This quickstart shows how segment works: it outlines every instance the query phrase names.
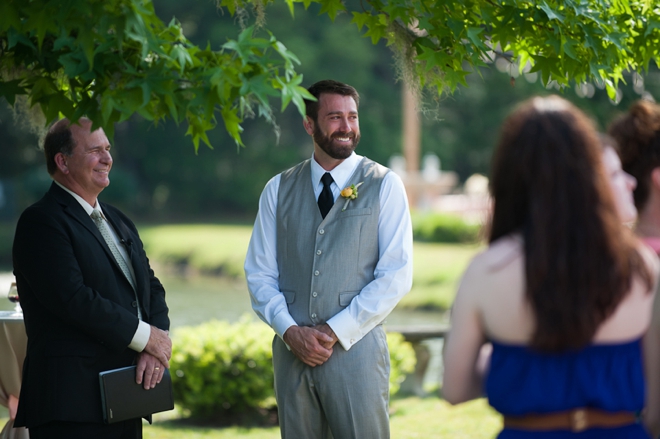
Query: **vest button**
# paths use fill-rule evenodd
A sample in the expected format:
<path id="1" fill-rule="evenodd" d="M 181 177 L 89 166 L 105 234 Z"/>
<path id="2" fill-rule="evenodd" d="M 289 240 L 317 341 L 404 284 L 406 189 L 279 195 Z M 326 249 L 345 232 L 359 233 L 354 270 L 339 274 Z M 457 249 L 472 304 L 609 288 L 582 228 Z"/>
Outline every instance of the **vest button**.
<path id="1" fill-rule="evenodd" d="M 317 317 L 316 313 L 314 313 L 310 316 L 314 319 Z"/>
<path id="2" fill-rule="evenodd" d="M 316 254 L 319 255 L 323 254 L 322 253 L 322 251 L 321 250 L 317 250 Z"/>
<path id="3" fill-rule="evenodd" d="M 131 303 L 132 307 L 136 308 L 137 306 L 137 301 L 134 301 Z"/>
<path id="4" fill-rule="evenodd" d="M 320 229 L 319 232 L 319 234 L 323 235 L 324 233 L 324 229 Z"/>
<path id="5" fill-rule="evenodd" d="M 317 292 L 313 292 L 312 295 L 313 297 L 317 297 L 318 293 L 317 295 Z"/>
<path id="6" fill-rule="evenodd" d="M 314 273 L 315 276 L 318 276 L 320 273 L 317 269 Z"/>

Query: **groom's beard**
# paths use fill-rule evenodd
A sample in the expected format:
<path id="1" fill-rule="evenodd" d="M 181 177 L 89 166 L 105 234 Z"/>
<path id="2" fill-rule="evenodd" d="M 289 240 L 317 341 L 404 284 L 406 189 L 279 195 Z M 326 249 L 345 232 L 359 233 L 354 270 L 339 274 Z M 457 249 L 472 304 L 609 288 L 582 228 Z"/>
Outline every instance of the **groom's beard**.
<path id="1" fill-rule="evenodd" d="M 344 132 L 338 131 L 328 136 L 322 133 L 318 126 L 316 124 L 313 135 L 313 140 L 326 154 L 334 159 L 342 160 L 348 158 L 358 145 L 361 136 L 352 131 L 348 132 Z M 348 144 L 340 144 L 334 140 L 339 137 L 347 137 L 351 138 L 351 142 Z"/>

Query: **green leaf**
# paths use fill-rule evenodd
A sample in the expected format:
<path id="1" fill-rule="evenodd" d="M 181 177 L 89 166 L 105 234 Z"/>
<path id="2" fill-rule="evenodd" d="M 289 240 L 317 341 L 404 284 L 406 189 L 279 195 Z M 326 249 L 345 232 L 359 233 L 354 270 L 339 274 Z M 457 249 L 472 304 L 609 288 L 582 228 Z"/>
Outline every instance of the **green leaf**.
<path id="1" fill-rule="evenodd" d="M 612 101 L 616 100 L 617 89 L 616 87 L 611 80 L 607 79 L 605 79 L 605 85 L 608 96 Z"/>
<path id="2" fill-rule="evenodd" d="M 334 21 L 338 13 L 346 10 L 346 9 L 341 0 L 326 0 L 321 3 L 321 9 L 318 15 L 326 14 L 330 17 L 332 21 Z"/>
<path id="3" fill-rule="evenodd" d="M 361 31 L 364 26 L 367 25 L 372 22 L 372 16 L 370 13 L 366 12 L 353 12 L 353 15 L 352 22 L 356 24 L 359 30 Z"/>
<path id="4" fill-rule="evenodd" d="M 473 43 L 473 45 L 481 50 L 486 51 L 490 50 L 484 43 L 479 35 L 484 31 L 484 28 L 478 27 L 480 28 L 470 27 L 467 31 L 468 36 L 469 40 Z"/>
<path id="5" fill-rule="evenodd" d="M 193 64 L 191 56 L 183 45 L 176 44 L 171 50 L 170 54 L 177 62 L 179 66 L 179 70 L 181 75 L 183 75 L 185 71 L 187 65 L 192 65 Z"/>
<path id="6" fill-rule="evenodd" d="M 230 108 L 224 107 L 221 112 L 225 127 L 227 131 L 234 140 L 237 145 L 244 146 L 241 139 L 240 134 L 242 133 L 243 129 L 240 124 L 242 121 L 238 116 L 235 108 Z"/>
<path id="7" fill-rule="evenodd" d="M 243 79 L 243 85 L 240 91 L 241 95 L 253 94 L 263 106 L 268 106 L 268 96 L 278 96 L 279 94 L 270 84 L 268 77 L 264 74 L 248 78 Z"/>
<path id="8" fill-rule="evenodd" d="M 169 94 L 165 94 L 163 98 L 170 112 L 172 119 L 178 123 L 179 122 L 178 111 L 173 99 L 171 95 Z"/>
<path id="9" fill-rule="evenodd" d="M 106 95 L 102 97 L 101 102 L 102 109 L 103 125 L 107 125 L 108 122 L 111 116 L 112 112 L 114 108 L 114 98 L 110 95 Z"/>
<path id="10" fill-rule="evenodd" d="M 81 29 L 77 41 L 82 47 L 88 69 L 92 69 L 94 65 L 95 43 L 95 37 L 93 33 L 86 29 Z"/>
<path id="11" fill-rule="evenodd" d="M 575 60 L 579 60 L 579 57 L 575 50 L 575 49 L 580 46 L 572 39 L 567 39 L 563 42 L 565 43 L 562 45 L 563 50 L 567 55 Z"/>
<path id="12" fill-rule="evenodd" d="M 468 85 L 465 78 L 470 72 L 461 69 L 455 70 L 447 69 L 449 70 L 445 70 L 445 78 L 449 86 L 452 91 L 455 89 L 458 84 L 462 84 L 463 86 L 467 87 Z"/>
<path id="13" fill-rule="evenodd" d="M 58 62 L 62 65 L 66 74 L 70 77 L 75 77 L 81 75 L 89 70 L 89 65 L 86 59 L 81 57 L 83 54 L 76 52 L 70 52 L 63 55 L 58 58 Z"/>
<path id="14" fill-rule="evenodd" d="M 363 36 L 371 38 L 373 44 L 379 43 L 377 42 L 386 35 L 386 27 L 380 23 L 381 18 L 384 19 L 384 16 L 380 17 L 375 17 L 368 25 L 368 29 Z"/>
<path id="15" fill-rule="evenodd" d="M 648 24 L 645 31 L 644 36 L 646 38 L 655 30 L 660 28 L 660 23 L 657 19 L 651 18 L 648 20 Z"/>
<path id="16" fill-rule="evenodd" d="M 558 12 L 554 10 L 545 2 L 543 2 L 539 7 L 545 12 L 549 20 L 558 20 L 558 21 L 563 23 L 565 17 Z"/>
<path id="17" fill-rule="evenodd" d="M 198 116 L 190 115 L 187 117 L 189 125 L 186 135 L 192 136 L 192 138 L 196 154 L 198 151 L 200 138 L 210 149 L 213 149 L 207 136 L 206 132 L 214 127 L 213 123 Z"/>
<path id="18" fill-rule="evenodd" d="M 316 98 L 307 91 L 304 87 L 296 86 L 293 95 L 293 100 L 294 104 L 298 110 L 299 113 L 303 118 L 306 114 L 306 108 L 304 100 L 316 100 Z"/>
<path id="19" fill-rule="evenodd" d="M 13 27 L 16 31 L 17 30 L 21 29 L 21 21 L 16 5 L 16 0 L 13 1 L 5 0 L 0 3 L 0 31 L 4 32 Z"/>
<path id="20" fill-rule="evenodd" d="M 11 106 L 15 105 L 14 104 L 16 95 L 26 94 L 26 89 L 20 85 L 23 79 L 16 79 L 18 80 L 4 81 L 0 81 L 0 96 L 4 97 Z"/>
<path id="21" fill-rule="evenodd" d="M 292 0 L 285 0 L 287 5 L 288 5 L 289 11 L 292 17 L 294 17 L 294 1 Z"/>

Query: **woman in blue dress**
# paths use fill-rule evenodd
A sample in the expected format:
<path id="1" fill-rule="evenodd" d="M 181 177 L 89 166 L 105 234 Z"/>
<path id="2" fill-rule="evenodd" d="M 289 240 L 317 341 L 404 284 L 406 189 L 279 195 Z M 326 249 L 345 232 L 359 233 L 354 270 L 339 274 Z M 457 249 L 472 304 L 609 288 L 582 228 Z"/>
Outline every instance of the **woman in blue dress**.
<path id="1" fill-rule="evenodd" d="M 486 395 L 491 405 L 504 416 L 504 427 L 498 439 L 533 438 L 650 438 L 647 428 L 637 420 L 646 402 L 642 337 L 650 326 L 659 266 L 656 256 L 635 238 L 629 228 L 623 226 L 610 188 L 597 132 L 588 117 L 562 97 L 531 98 L 516 109 L 505 122 L 493 160 L 490 189 L 494 201 L 488 248 L 473 259 L 463 276 L 452 310 L 452 327 L 444 348 L 443 397 L 453 404 Z"/>

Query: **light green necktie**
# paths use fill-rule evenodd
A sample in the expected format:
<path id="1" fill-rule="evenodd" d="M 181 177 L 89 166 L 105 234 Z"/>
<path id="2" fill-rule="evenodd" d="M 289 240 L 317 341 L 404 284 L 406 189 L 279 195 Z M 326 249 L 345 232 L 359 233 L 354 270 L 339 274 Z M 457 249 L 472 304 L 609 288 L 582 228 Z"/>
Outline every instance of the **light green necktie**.
<path id="1" fill-rule="evenodd" d="M 120 268 L 131 285 L 136 295 L 137 311 L 139 320 L 142 320 L 141 312 L 136 290 L 135 282 L 132 276 L 129 268 L 116 245 L 114 240 L 107 227 L 103 224 L 104 218 L 98 210 L 94 209 L 90 216 L 94 222 L 107 244 Z"/>

